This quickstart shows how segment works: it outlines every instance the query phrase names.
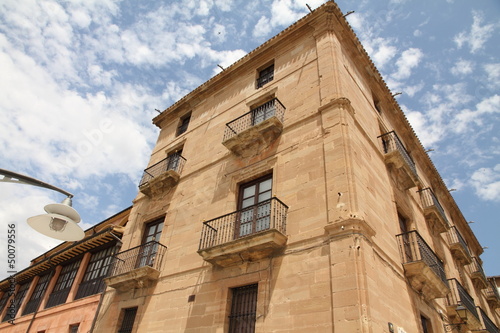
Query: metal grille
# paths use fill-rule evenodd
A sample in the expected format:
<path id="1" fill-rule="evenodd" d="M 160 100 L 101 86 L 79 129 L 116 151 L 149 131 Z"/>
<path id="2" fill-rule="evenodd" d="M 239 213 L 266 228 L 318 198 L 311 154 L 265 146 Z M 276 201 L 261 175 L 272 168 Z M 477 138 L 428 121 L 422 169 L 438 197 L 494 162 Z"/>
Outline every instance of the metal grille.
<path id="1" fill-rule="evenodd" d="M 259 88 L 266 84 L 274 79 L 274 64 L 264 69 L 259 72 L 259 76 L 257 79 L 257 88 Z"/>
<path id="2" fill-rule="evenodd" d="M 23 315 L 29 314 L 35 312 L 37 309 L 41 301 L 46 290 L 48 284 L 50 280 L 51 274 L 48 273 L 41 277 L 40 277 L 36 286 L 29 301 L 27 303 L 23 312 Z"/>
<path id="3" fill-rule="evenodd" d="M 451 292 L 447 296 L 448 306 L 457 306 L 462 305 L 472 314 L 479 320 L 478 312 L 477 314 L 475 303 L 474 305 L 474 300 L 469 294 L 463 286 L 455 279 L 450 279 L 448 280 Z"/>
<path id="4" fill-rule="evenodd" d="M 416 230 L 401 234 L 396 236 L 398 240 L 400 252 L 403 264 L 413 262 L 422 261 L 447 285 L 447 281 L 443 263 L 427 244 Z"/>
<path id="5" fill-rule="evenodd" d="M 232 289 L 233 296 L 232 299 L 231 313 L 229 317 L 229 333 L 253 333 L 255 329 L 258 285 L 256 284 L 246 286 Z"/>
<path id="6" fill-rule="evenodd" d="M 473 257 L 472 260 L 471 264 L 468 265 L 470 275 L 471 274 L 478 274 L 484 277 L 485 277 L 485 274 L 481 264 L 478 259 L 477 257 Z"/>
<path id="7" fill-rule="evenodd" d="M 419 191 L 422 203 L 424 209 L 427 208 L 432 207 L 434 206 L 439 212 L 444 220 L 448 223 L 445 212 L 434 193 L 433 192 L 430 188 L 426 188 Z"/>
<path id="8" fill-rule="evenodd" d="M 19 289 L 16 293 L 12 302 L 12 306 L 9 307 L 3 319 L 3 322 L 14 319 L 22 303 L 31 284 L 31 280 L 21 285 Z"/>
<path id="9" fill-rule="evenodd" d="M 417 173 L 415 163 L 397 135 L 393 130 L 380 136 L 383 150 L 384 154 L 390 153 L 394 151 L 398 151 L 401 155 L 406 163 L 411 169 L 416 176 Z"/>
<path id="10" fill-rule="evenodd" d="M 110 271 L 110 276 L 114 276 L 132 271 L 134 269 L 145 266 L 149 266 L 157 270 L 161 270 L 161 265 L 165 251 L 168 248 L 156 241 L 152 241 L 119 253 L 114 256 L 113 257 L 112 265 Z"/>
<path id="11" fill-rule="evenodd" d="M 178 126 L 176 135 L 178 136 L 182 134 L 187 131 L 187 127 L 188 128 L 191 116 L 190 112 L 189 114 L 181 118 L 179 126 Z"/>
<path id="12" fill-rule="evenodd" d="M 267 102 L 237 118 L 226 124 L 223 141 L 225 141 L 237 135 L 247 129 L 258 124 L 259 123 L 274 116 L 281 122 L 283 123 L 285 110 L 286 109 L 283 105 L 277 98 L 273 98 L 273 99 Z"/>
<path id="13" fill-rule="evenodd" d="M 185 158 L 181 156 L 181 153 L 177 152 L 166 156 L 168 157 L 159 162 L 144 170 L 144 172 L 139 185 L 140 187 L 152 179 L 164 173 L 169 170 L 175 171 L 179 174 L 181 174 L 184 165 L 186 160 Z"/>
<path id="14" fill-rule="evenodd" d="M 74 262 L 63 267 L 57 281 L 51 294 L 47 302 L 46 308 L 48 308 L 64 303 L 66 300 L 81 262 L 81 259 Z"/>
<path id="15" fill-rule="evenodd" d="M 105 287 L 105 284 L 103 280 L 107 275 L 112 259 L 113 252 L 114 246 L 108 248 L 92 254 L 84 276 L 79 286 L 75 299 L 79 299 L 81 298 L 99 293 L 103 291 Z"/>
<path id="16" fill-rule="evenodd" d="M 494 283 L 493 279 L 489 279 L 488 282 L 488 286 L 484 293 L 487 298 L 495 298 L 496 300 L 500 300 L 500 295 L 497 288 Z"/>
<path id="17" fill-rule="evenodd" d="M 209 221 L 203 222 L 202 232 L 200 241 L 199 250 L 226 243 L 240 237 L 248 236 L 264 230 L 275 229 L 283 234 L 286 234 L 286 221 L 288 206 L 276 198 L 272 198 L 262 202 L 234 212 L 230 213 Z M 243 219 L 245 223 L 241 223 Z"/>
<path id="18" fill-rule="evenodd" d="M 500 333 L 500 331 L 499 329 L 494 323 L 480 307 L 477 307 L 479 311 L 481 314 L 482 320 L 484 325 L 484 329 L 490 333 Z"/>
<path id="19" fill-rule="evenodd" d="M 467 254 L 471 255 L 466 242 L 466 241 L 456 227 L 457 226 L 452 226 L 454 227 L 451 227 L 447 234 L 448 234 L 448 238 L 449 244 L 454 244 L 458 243 L 466 250 Z"/>
<path id="20" fill-rule="evenodd" d="M 128 308 L 124 310 L 123 320 L 120 328 L 117 333 L 128 333 L 132 332 L 133 327 L 137 311 L 137 307 L 133 307 L 135 308 Z"/>

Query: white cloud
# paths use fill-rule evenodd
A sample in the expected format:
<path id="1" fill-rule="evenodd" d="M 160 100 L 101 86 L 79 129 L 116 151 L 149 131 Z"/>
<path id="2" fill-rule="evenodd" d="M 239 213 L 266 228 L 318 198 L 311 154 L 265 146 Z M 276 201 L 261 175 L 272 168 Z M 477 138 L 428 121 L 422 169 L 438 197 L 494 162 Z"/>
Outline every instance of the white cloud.
<path id="1" fill-rule="evenodd" d="M 484 67 L 483 67 L 486 73 L 488 78 L 488 82 L 486 82 L 494 88 L 499 88 L 500 86 L 500 63 L 492 63 L 490 64 L 485 64 Z"/>
<path id="2" fill-rule="evenodd" d="M 460 76 L 470 74 L 473 72 L 474 68 L 474 63 L 471 61 L 463 59 L 458 59 L 455 64 L 450 70 L 453 75 Z"/>
<path id="3" fill-rule="evenodd" d="M 423 56 L 423 54 L 421 50 L 417 48 L 409 48 L 403 52 L 399 58 L 396 63 L 397 69 L 391 76 L 397 80 L 401 80 L 409 78 L 411 74 L 412 69 L 418 66 Z"/>
<path id="4" fill-rule="evenodd" d="M 491 168 L 482 168 L 475 171 L 472 175 L 470 179 L 470 183 L 475 189 L 477 195 L 482 199 L 488 201 L 500 201 L 500 163 Z"/>
<path id="5" fill-rule="evenodd" d="M 483 17 L 482 13 L 477 11 L 473 11 L 473 23 L 471 27 L 470 32 L 463 31 L 458 34 L 454 37 L 454 41 L 459 49 L 466 44 L 468 44 L 470 48 L 470 53 L 475 53 L 479 50 L 483 48 L 484 45 L 491 36 L 496 28 L 494 24 L 488 24 L 482 25 Z"/>
<path id="6" fill-rule="evenodd" d="M 272 29 L 272 27 L 270 21 L 267 17 L 263 16 L 259 19 L 259 20 L 254 28 L 253 32 L 253 36 L 257 38 L 260 38 L 268 35 Z"/>

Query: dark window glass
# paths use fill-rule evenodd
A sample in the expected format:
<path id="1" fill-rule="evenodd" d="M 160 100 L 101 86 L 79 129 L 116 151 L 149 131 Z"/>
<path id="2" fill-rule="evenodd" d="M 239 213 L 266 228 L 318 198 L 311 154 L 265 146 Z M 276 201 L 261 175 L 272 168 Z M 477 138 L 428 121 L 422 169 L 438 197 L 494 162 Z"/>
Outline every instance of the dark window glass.
<path id="1" fill-rule="evenodd" d="M 259 88 L 266 84 L 267 83 L 273 80 L 274 76 L 274 64 L 271 65 L 261 70 L 257 79 L 257 88 Z"/>
<path id="2" fill-rule="evenodd" d="M 171 153 L 167 156 L 168 158 L 167 166 L 167 170 L 173 170 L 179 172 L 179 167 L 181 162 L 182 154 L 182 149 L 179 149 L 172 153 Z"/>
<path id="3" fill-rule="evenodd" d="M 421 316 L 421 320 L 423 331 L 423 333 L 432 333 L 431 327 L 429 319 L 424 316 Z"/>
<path id="4" fill-rule="evenodd" d="M 74 280 L 81 262 L 81 259 L 80 259 L 63 267 L 58 278 L 53 290 L 47 302 L 46 309 L 60 304 L 65 303 L 66 300 Z"/>
<path id="5" fill-rule="evenodd" d="M 187 131 L 187 127 L 188 128 L 191 116 L 191 113 L 189 113 L 181 118 L 177 129 L 177 133 L 176 135 L 178 136 Z"/>
<path id="6" fill-rule="evenodd" d="M 158 250 L 158 243 L 150 243 L 153 241 L 159 242 L 164 223 L 164 218 L 163 218 L 151 223 L 146 225 L 145 232 L 143 238 L 143 245 L 141 250 L 138 256 L 138 260 L 136 266 L 137 268 L 145 266 L 152 266 Z"/>
<path id="7" fill-rule="evenodd" d="M 78 333 L 79 331 L 79 324 L 74 324 L 76 325 L 71 325 L 69 329 L 69 333 Z"/>
<path id="8" fill-rule="evenodd" d="M 51 274 L 49 273 L 48 273 L 39 278 L 38 282 L 32 294 L 30 299 L 26 305 L 25 310 L 24 308 L 23 315 L 24 315 L 32 313 L 36 311 L 44 295 L 47 288 L 48 282 L 49 284 Z"/>
<path id="9" fill-rule="evenodd" d="M 122 321 L 121 326 L 118 332 L 119 333 L 128 333 L 132 332 L 133 326 L 135 319 L 137 311 L 137 307 L 133 307 L 135 308 L 129 308 L 124 310 L 123 320 Z"/>
<path id="10" fill-rule="evenodd" d="M 270 118 L 276 114 L 276 108 L 275 103 L 279 103 L 276 99 L 272 99 L 272 100 L 257 107 L 253 109 L 252 110 L 252 124 L 253 126 L 258 124 L 261 122 Z"/>
<path id="11" fill-rule="evenodd" d="M 229 333 L 253 333 L 255 329 L 258 285 L 256 284 L 246 286 L 232 289 L 232 295 L 231 313 L 229 317 Z"/>
<path id="12" fill-rule="evenodd" d="M 14 319 L 24 299 L 29 288 L 30 287 L 31 281 L 30 281 L 21 285 L 19 289 L 16 293 L 13 300 L 12 306 L 9 306 L 5 315 L 2 321 L 6 321 Z"/>
<path id="13" fill-rule="evenodd" d="M 92 254 L 84 276 L 79 286 L 77 294 L 75 299 L 79 299 L 87 296 L 96 294 L 101 292 L 104 290 L 105 286 L 103 279 L 107 276 L 112 258 L 114 246 L 112 246 Z"/>
<path id="14" fill-rule="evenodd" d="M 267 176 L 243 185 L 240 187 L 239 202 L 239 214 L 235 225 L 236 227 L 235 238 L 246 236 L 269 228 L 270 221 L 272 190 L 272 175 Z"/>

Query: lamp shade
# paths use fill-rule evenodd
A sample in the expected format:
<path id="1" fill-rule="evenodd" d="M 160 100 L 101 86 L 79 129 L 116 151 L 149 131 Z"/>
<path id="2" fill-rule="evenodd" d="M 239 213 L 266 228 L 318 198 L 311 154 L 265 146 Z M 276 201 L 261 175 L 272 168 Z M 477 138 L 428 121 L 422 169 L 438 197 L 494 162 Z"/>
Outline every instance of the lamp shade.
<path id="1" fill-rule="evenodd" d="M 44 214 L 28 218 L 27 223 L 35 230 L 49 237 L 65 241 L 77 241 L 83 239 L 85 235 L 84 232 L 78 224 L 81 220 L 77 211 L 67 204 L 63 202 L 62 204 L 49 204 L 44 207 L 45 211 L 49 214 Z"/>

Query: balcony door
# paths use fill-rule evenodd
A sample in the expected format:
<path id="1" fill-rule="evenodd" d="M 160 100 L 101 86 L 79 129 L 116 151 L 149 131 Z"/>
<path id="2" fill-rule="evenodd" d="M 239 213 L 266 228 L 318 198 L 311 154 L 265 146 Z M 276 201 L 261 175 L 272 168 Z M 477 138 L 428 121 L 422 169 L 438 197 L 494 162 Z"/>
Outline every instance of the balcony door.
<path id="1" fill-rule="evenodd" d="M 139 253 L 137 262 L 136 266 L 137 268 L 145 266 L 153 266 L 156 255 L 158 251 L 158 244 L 153 241 L 159 242 L 164 222 L 164 218 L 160 219 L 146 225 L 141 248 Z"/>
<path id="2" fill-rule="evenodd" d="M 270 118 L 275 115 L 276 111 L 275 104 L 275 100 L 272 100 L 256 108 L 252 111 L 252 126 L 254 126 Z"/>
<path id="3" fill-rule="evenodd" d="M 402 234 L 403 250 L 402 248 L 404 255 L 404 262 L 410 262 L 414 260 L 411 249 L 411 244 L 408 225 L 408 221 L 403 217 L 399 214 L 398 213 L 398 217 L 400 228 Z"/>
<path id="4" fill-rule="evenodd" d="M 179 171 L 178 169 L 180 162 L 180 161 L 182 154 L 182 148 L 181 150 L 177 150 L 177 151 L 168 155 L 167 170 L 173 170 L 178 172 Z"/>
<path id="5" fill-rule="evenodd" d="M 239 214 L 237 214 L 237 220 L 235 224 L 235 238 L 246 236 L 263 230 L 269 229 L 270 225 L 271 206 L 272 188 L 272 175 L 269 175 L 251 182 L 244 184 L 240 187 L 239 198 Z"/>

